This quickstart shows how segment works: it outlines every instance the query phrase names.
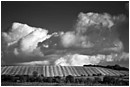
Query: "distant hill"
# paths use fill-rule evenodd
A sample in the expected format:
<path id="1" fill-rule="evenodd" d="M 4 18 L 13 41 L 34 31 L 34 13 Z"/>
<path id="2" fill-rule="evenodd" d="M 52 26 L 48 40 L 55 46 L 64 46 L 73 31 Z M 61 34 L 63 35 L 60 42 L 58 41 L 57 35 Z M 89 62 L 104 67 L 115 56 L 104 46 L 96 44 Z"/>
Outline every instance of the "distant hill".
<path id="1" fill-rule="evenodd" d="M 116 65 L 113 66 L 111 65 L 104 66 L 100 65 L 84 65 L 84 67 L 90 67 L 88 66 L 93 67 L 99 67 L 106 68 L 110 69 L 119 70 L 129 71 L 129 69 L 125 67 L 122 67 L 116 64 Z"/>

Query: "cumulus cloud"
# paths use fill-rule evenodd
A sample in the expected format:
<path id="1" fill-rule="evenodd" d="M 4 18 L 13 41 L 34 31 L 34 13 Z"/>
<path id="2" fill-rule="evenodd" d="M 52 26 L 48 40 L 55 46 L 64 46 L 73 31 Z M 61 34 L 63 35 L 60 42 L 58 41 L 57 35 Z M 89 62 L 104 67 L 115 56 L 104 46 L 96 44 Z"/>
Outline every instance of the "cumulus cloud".
<path id="1" fill-rule="evenodd" d="M 80 27 L 83 26 L 85 27 L 83 29 L 82 27 L 83 31 L 87 29 L 84 29 L 90 26 L 94 26 L 98 29 L 101 27 L 99 26 L 111 28 L 114 24 L 114 22 L 110 19 L 112 19 L 110 15 L 106 13 L 102 14 L 101 14 L 90 12 L 86 14 L 85 14 L 81 12 L 78 16 L 79 20 L 78 18 L 78 25 L 79 27 L 76 29 L 80 30 L 78 28 L 79 28 L 82 29 Z"/>
<path id="2" fill-rule="evenodd" d="M 66 55 L 62 57 L 55 62 L 56 65 L 69 66 L 67 65 L 72 66 L 78 66 L 76 65 L 81 66 L 82 66 L 86 64 L 86 65 L 91 64 L 98 64 L 101 60 L 105 59 L 105 56 L 103 55 L 91 56 L 87 55 L 75 54 L 69 54 L 67 55 Z"/>
<path id="3" fill-rule="evenodd" d="M 65 47 L 73 46 L 74 45 L 76 41 L 76 37 L 74 33 L 75 32 L 68 32 L 66 33 L 61 37 L 62 43 Z"/>
<path id="4" fill-rule="evenodd" d="M 119 40 L 115 40 L 113 43 L 114 46 L 102 49 L 105 51 L 112 51 L 119 52 L 123 51 L 124 47 L 123 48 L 123 43 Z"/>
<path id="5" fill-rule="evenodd" d="M 50 64 L 49 61 L 43 60 L 45 61 L 34 61 L 21 63 L 17 63 L 16 65 L 49 65 Z"/>
<path id="6" fill-rule="evenodd" d="M 61 42 L 63 46 L 67 48 L 70 47 L 86 48 L 103 47 L 101 48 L 109 47 L 113 44 L 117 44 L 123 47 L 122 44 L 121 40 L 119 44 L 119 41 L 117 42 L 114 41 L 118 40 L 119 40 L 119 39 L 118 35 L 117 37 L 115 31 L 117 32 L 115 27 L 113 27 L 119 25 L 119 23 L 124 21 L 127 18 L 123 15 L 115 16 L 111 16 L 111 15 L 107 13 L 103 13 L 103 14 L 88 12 L 90 13 L 83 13 L 81 12 L 78 16 L 78 18 L 75 29 L 72 31 L 65 32 L 62 36 L 61 34 Z M 113 47 L 108 50 L 118 50 L 116 45 L 115 48 Z M 120 47 L 119 49 L 121 49 Z M 113 37 L 115 38 L 112 38 Z"/>
<path id="7" fill-rule="evenodd" d="M 123 52 L 120 54 L 119 55 L 117 59 L 118 61 L 125 60 L 129 59 L 129 53 L 125 52 Z"/>
<path id="8" fill-rule="evenodd" d="M 95 45 L 91 42 L 90 42 L 88 37 L 87 36 L 79 35 L 74 32 L 65 32 L 67 33 L 63 33 L 65 34 L 61 36 L 61 42 L 64 47 L 69 48 L 67 47 L 72 47 L 85 48 L 90 48 L 94 46 Z"/>
<path id="9" fill-rule="evenodd" d="M 40 51 L 40 48 L 38 48 L 38 43 L 41 42 L 42 42 L 47 39 L 51 37 L 54 34 L 50 35 L 47 35 L 48 32 L 49 31 L 41 28 L 31 27 L 26 24 L 16 23 L 17 22 L 13 23 L 12 27 L 8 33 L 4 32 L 2 34 L 3 37 L 5 42 L 6 42 L 8 46 L 13 46 L 11 45 L 16 44 L 19 46 L 15 48 L 14 49 L 14 54 L 16 55 L 20 54 L 25 55 L 23 54 L 30 55 L 35 55 L 33 54 L 41 56 L 45 55 Z"/>
<path id="10" fill-rule="evenodd" d="M 67 32 L 61 37 L 61 41 L 64 47 L 75 47 L 88 48 L 93 47 L 93 45 L 90 41 L 86 41 L 89 39 L 85 36 L 80 36 L 75 34 L 75 32 Z"/>
<path id="11" fill-rule="evenodd" d="M 12 26 L 8 32 L 2 32 L 2 36 L 6 44 L 8 49 L 6 50 L 13 49 L 13 53 L 17 56 L 26 56 L 31 57 L 33 56 L 43 58 L 43 60 L 41 61 L 34 61 L 35 59 L 33 61 L 29 62 L 20 63 L 18 64 L 27 65 L 35 65 L 39 64 L 48 65 L 52 64 L 59 65 L 63 65 L 79 66 L 91 64 L 98 64 L 102 62 L 120 61 L 123 59 L 128 59 L 130 54 L 123 51 L 124 48 L 123 43 L 116 34 L 117 32 L 117 28 L 121 28 L 119 27 L 115 27 L 117 26 L 124 22 L 126 18 L 124 15 L 114 16 L 111 15 L 107 13 L 100 14 L 98 13 L 88 12 L 90 13 L 81 13 L 78 15 L 78 19 L 74 30 L 73 31 L 61 32 L 62 31 L 51 33 L 53 34 L 48 34 L 49 31 L 45 29 L 33 27 L 29 26 L 30 25 L 14 22 Z M 104 53 L 107 52 L 109 53 Z"/>
<path id="12" fill-rule="evenodd" d="M 85 13 L 81 12 L 78 16 L 78 23 L 77 21 L 76 31 L 81 33 L 82 31 L 82 33 L 86 32 L 89 28 L 89 27 L 93 26 L 95 30 L 96 29 L 101 29 L 99 30 L 106 29 L 104 28 L 111 29 L 115 24 L 116 26 L 116 22 L 121 22 L 125 20 L 127 18 L 123 15 L 115 16 L 111 16 L 110 14 L 106 13 L 101 14 L 97 13 L 89 12 L 90 13 Z"/>
<path id="13" fill-rule="evenodd" d="M 127 58 L 128 60 L 128 53 L 119 54 L 115 53 L 112 53 L 108 55 L 101 54 L 93 55 L 89 55 L 75 54 L 68 54 L 62 57 L 55 61 L 55 65 L 70 66 L 77 66 L 90 65 L 88 64 L 94 65 L 98 64 L 102 62 L 106 62 L 119 61 L 125 58 L 126 59 Z"/>
<path id="14" fill-rule="evenodd" d="M 5 41 L 7 42 L 8 46 L 12 45 L 16 43 L 22 38 L 35 30 L 35 28 L 31 27 L 30 28 L 27 24 L 23 24 L 15 22 L 12 24 L 12 28 L 11 26 L 10 31 L 6 32 L 2 32 L 2 35 Z"/>

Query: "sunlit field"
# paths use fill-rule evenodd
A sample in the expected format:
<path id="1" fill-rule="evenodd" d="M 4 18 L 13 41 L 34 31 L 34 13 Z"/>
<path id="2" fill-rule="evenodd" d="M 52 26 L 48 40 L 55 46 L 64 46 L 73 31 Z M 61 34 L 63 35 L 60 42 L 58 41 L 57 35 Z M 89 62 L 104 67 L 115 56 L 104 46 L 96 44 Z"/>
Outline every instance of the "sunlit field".
<path id="1" fill-rule="evenodd" d="M 111 85 L 116 86 L 125 85 L 129 85 L 129 71 L 127 70 L 116 70 L 107 68 L 90 66 L 83 66 L 85 67 L 77 66 L 3 66 L 2 69 L 2 86 L 65 86 L 100 86 Z"/>

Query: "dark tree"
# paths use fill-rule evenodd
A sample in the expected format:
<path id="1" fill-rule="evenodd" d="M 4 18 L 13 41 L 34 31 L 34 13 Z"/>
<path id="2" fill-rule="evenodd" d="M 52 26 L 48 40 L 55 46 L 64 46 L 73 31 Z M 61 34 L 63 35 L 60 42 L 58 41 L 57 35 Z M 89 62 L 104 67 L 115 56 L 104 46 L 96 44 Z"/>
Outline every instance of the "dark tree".
<path id="1" fill-rule="evenodd" d="M 74 77 L 70 75 L 69 75 L 67 77 L 66 75 L 66 80 L 67 84 L 68 82 L 73 83 L 74 81 Z"/>
<path id="2" fill-rule="evenodd" d="M 37 77 L 38 76 L 38 72 L 36 71 L 33 72 L 33 77 Z"/>

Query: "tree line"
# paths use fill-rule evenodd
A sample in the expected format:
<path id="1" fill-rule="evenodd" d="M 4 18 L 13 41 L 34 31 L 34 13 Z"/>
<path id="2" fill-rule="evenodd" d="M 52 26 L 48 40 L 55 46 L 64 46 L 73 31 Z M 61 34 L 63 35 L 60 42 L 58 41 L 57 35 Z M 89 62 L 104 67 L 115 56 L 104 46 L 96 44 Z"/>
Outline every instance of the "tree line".
<path id="1" fill-rule="evenodd" d="M 109 65 L 105 66 L 99 65 L 84 65 L 84 67 L 99 67 L 106 68 L 110 69 L 117 70 L 129 71 L 129 69 L 125 67 L 123 67 L 117 64 L 113 65 Z"/>

